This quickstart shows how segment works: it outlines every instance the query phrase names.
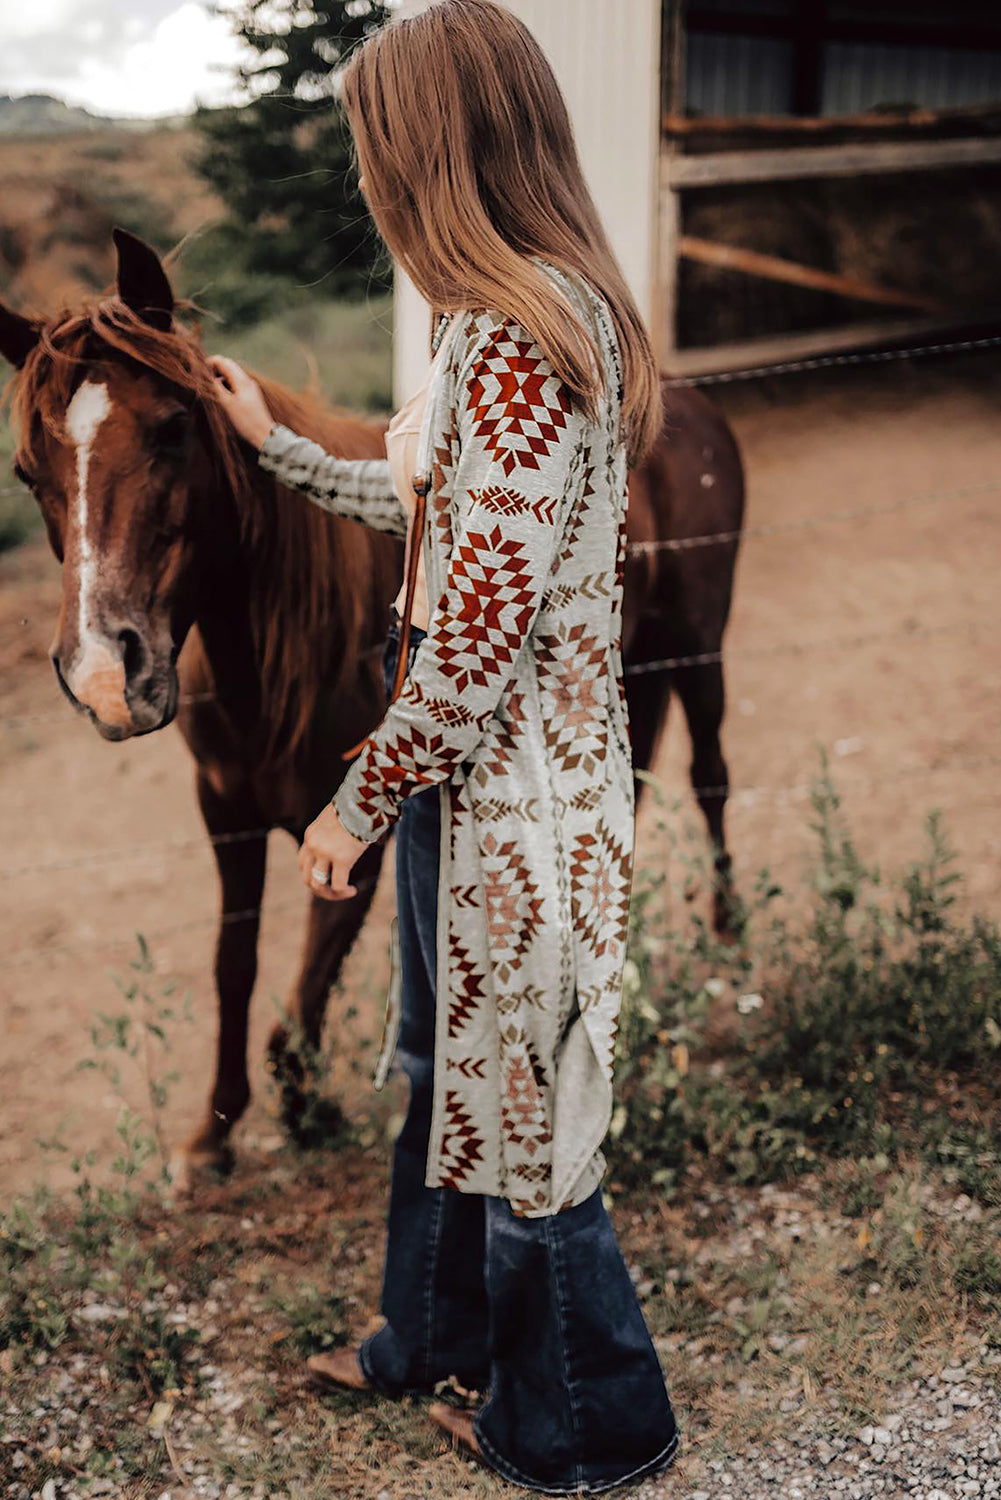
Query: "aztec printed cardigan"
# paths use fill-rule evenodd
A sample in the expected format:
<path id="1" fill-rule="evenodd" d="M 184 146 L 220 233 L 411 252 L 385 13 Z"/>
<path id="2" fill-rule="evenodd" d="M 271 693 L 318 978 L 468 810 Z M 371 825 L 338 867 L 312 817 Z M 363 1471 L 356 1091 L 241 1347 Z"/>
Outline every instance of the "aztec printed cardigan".
<path id="1" fill-rule="evenodd" d="M 439 324 L 433 346 L 448 341 L 432 378 L 419 449 L 420 473 L 432 475 L 422 546 L 432 615 L 403 688 L 352 764 L 332 801 L 347 831 L 368 842 L 392 827 L 404 797 L 438 783 L 441 802 L 434 1105 L 425 1183 L 505 1198 L 520 1216 L 542 1217 L 584 1200 L 600 1182 L 606 1164 L 600 1148 L 611 1118 L 614 1049 L 620 1006 L 632 877 L 635 805 L 629 730 L 620 651 L 627 505 L 627 460 L 619 429 L 622 388 L 619 349 L 607 303 L 588 285 L 536 259 L 564 295 L 575 299 L 596 333 L 606 388 L 597 423 L 580 413 L 534 339 L 518 323 L 495 311 L 462 312 Z M 278 424 L 259 451 L 262 466 L 327 509 L 403 536 L 409 523 L 384 460 L 339 460 Z M 398 1023 L 386 1018 L 391 1053 Z"/>

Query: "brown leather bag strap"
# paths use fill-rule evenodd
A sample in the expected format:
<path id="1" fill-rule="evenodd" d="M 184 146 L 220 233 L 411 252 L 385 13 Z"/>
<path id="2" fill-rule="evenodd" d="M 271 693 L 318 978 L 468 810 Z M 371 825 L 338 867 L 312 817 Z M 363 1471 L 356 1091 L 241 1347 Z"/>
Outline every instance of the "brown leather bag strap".
<path id="1" fill-rule="evenodd" d="M 418 564 L 422 545 L 426 499 L 430 486 L 429 477 L 416 476 L 412 482 L 415 495 L 415 506 L 408 531 L 407 548 L 406 592 L 393 682 L 389 702 L 393 702 L 398 696 L 405 680 L 411 618 Z M 342 759 L 352 760 L 365 747 L 369 735 L 349 750 L 342 752 Z"/>

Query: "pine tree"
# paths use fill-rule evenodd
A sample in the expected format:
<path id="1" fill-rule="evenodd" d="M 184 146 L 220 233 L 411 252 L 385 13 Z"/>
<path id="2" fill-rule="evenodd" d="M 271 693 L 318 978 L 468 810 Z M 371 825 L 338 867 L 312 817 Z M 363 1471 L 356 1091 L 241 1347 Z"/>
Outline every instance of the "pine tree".
<path id="1" fill-rule="evenodd" d="M 352 48 L 388 19 L 393 0 L 243 0 L 236 8 L 210 7 L 226 17 L 256 56 L 238 70 L 238 83 L 251 102 L 238 107 L 197 110 L 193 119 L 204 141 L 192 164 L 223 199 L 229 213 L 205 243 L 184 254 L 195 283 L 207 268 L 222 273 L 205 300 L 228 316 L 230 323 L 245 321 L 273 304 L 282 291 L 342 296 L 389 288 L 392 269 L 358 190 L 349 130 L 335 93 L 335 75 Z"/>

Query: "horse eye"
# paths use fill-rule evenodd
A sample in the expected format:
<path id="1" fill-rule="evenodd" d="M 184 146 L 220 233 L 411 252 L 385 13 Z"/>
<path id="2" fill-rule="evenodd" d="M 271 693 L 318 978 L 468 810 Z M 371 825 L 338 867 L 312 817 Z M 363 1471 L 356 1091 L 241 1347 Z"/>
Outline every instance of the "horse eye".
<path id="1" fill-rule="evenodd" d="M 158 447 L 168 452 L 177 452 L 184 446 L 188 433 L 188 415 L 186 411 L 180 410 L 173 413 L 158 424 L 155 430 L 155 440 Z"/>

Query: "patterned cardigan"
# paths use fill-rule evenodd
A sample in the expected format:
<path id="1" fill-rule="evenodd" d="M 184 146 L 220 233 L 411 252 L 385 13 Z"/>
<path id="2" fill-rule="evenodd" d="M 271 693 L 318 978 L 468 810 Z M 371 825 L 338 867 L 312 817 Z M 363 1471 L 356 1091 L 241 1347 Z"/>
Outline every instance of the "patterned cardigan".
<path id="1" fill-rule="evenodd" d="M 361 840 L 372 841 L 391 828 L 406 796 L 437 783 L 441 800 L 434 1105 L 425 1183 L 505 1198 L 517 1214 L 539 1218 L 584 1200 L 601 1181 L 605 1162 L 600 1148 L 611 1118 L 613 1062 L 629 919 L 635 812 L 628 719 L 620 652 L 627 502 L 627 460 L 620 434 L 621 365 L 608 305 L 590 286 L 537 259 L 557 291 L 575 301 L 595 333 L 606 388 L 597 422 L 580 412 L 529 332 L 493 309 L 463 312 L 438 326 L 433 347 L 447 340 L 433 377 L 419 446 L 420 473 L 432 475 L 422 541 L 429 600 L 437 600 L 403 689 L 348 770 L 332 800 L 345 828 Z M 403 536 L 409 523 L 384 460 L 343 461 L 278 424 L 259 451 L 263 467 L 325 508 Z"/>

